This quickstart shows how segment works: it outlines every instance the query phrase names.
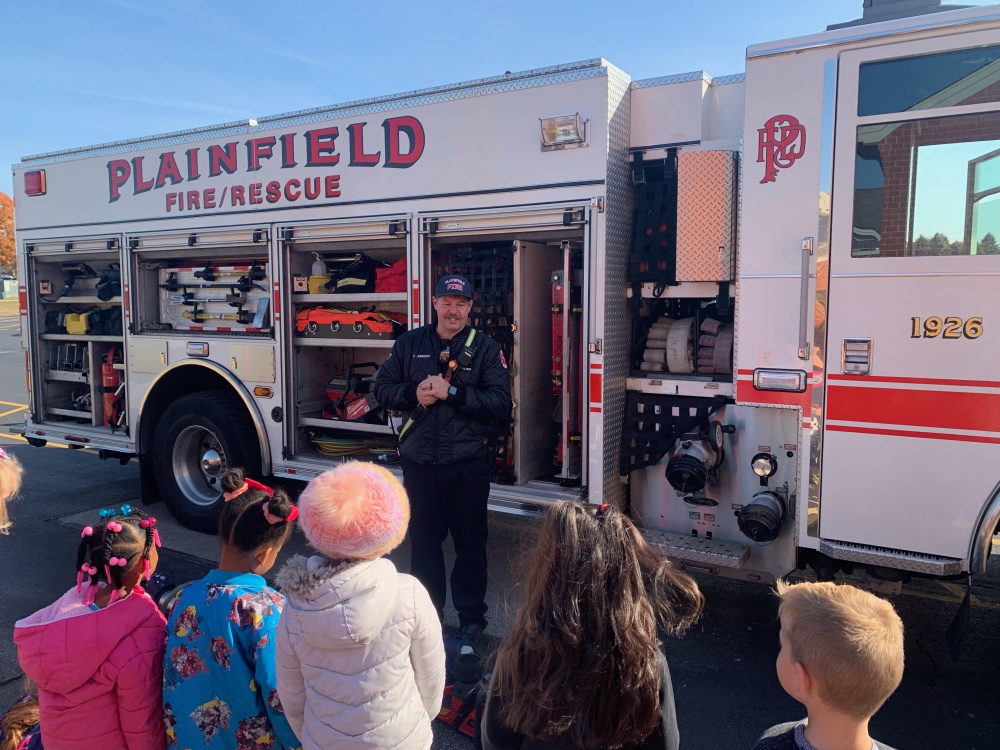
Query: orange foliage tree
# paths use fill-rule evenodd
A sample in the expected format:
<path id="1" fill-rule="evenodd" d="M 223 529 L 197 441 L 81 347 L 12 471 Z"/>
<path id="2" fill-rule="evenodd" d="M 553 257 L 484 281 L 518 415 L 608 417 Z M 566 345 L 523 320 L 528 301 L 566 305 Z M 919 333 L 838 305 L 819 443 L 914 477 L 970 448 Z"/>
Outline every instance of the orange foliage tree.
<path id="1" fill-rule="evenodd" d="M 14 228 L 14 206 L 12 197 L 0 191 L 0 269 L 13 273 L 16 265 Z"/>

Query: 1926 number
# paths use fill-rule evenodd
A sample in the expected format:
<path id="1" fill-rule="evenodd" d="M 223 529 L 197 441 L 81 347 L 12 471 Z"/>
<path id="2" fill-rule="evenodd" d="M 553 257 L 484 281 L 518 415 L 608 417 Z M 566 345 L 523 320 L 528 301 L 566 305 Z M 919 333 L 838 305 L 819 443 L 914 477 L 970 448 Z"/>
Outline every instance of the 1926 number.
<path id="1" fill-rule="evenodd" d="M 918 317 L 911 318 L 912 327 L 911 338 L 932 338 L 940 336 L 946 339 L 956 339 L 964 337 L 970 339 L 979 338 L 983 332 L 983 322 L 981 317 L 973 317 L 963 320 L 957 317 L 947 317 L 943 319 L 939 317 L 933 316 L 925 319 Z"/>

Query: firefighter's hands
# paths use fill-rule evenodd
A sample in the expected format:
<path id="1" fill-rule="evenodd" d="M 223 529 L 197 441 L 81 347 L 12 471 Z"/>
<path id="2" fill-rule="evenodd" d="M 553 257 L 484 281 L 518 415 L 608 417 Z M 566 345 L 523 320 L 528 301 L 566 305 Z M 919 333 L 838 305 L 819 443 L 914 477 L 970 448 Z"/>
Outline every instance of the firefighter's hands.
<path id="1" fill-rule="evenodd" d="M 447 399 L 449 384 L 440 374 L 427 377 L 424 381 L 420 383 L 417 389 L 417 398 L 419 403 L 428 406 L 439 400 L 443 400 Z"/>

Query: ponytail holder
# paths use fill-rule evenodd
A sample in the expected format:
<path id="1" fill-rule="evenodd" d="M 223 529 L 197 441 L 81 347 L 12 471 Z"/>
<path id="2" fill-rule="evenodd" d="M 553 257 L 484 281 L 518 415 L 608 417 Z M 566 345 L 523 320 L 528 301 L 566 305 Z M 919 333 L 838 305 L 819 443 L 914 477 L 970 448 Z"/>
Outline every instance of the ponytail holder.
<path id="1" fill-rule="evenodd" d="M 103 519 L 103 518 L 107 518 L 112 517 L 116 514 L 114 509 L 101 509 L 99 512 L 99 517 Z"/>
<path id="2" fill-rule="evenodd" d="M 7 459 L 10 457 L 9 456 L 5 450 L 1 447 L 0 448 L 0 459 Z"/>
<path id="3" fill-rule="evenodd" d="M 278 516 L 271 514 L 269 510 L 270 500 L 262 505 L 264 515 L 268 522 L 273 525 L 282 522 L 291 522 L 298 518 L 299 513 L 298 508 L 293 505 L 291 510 L 287 518 L 282 518 Z"/>
<path id="4" fill-rule="evenodd" d="M 125 567 L 127 563 L 127 559 L 124 557 L 113 557 L 108 561 L 108 565 L 112 567 L 118 566 L 119 567 Z"/>
<path id="5" fill-rule="evenodd" d="M 116 522 L 110 522 L 107 526 L 108 530 L 114 533 L 118 533 L 122 531 L 123 528 L 121 524 Z"/>
<path id="6" fill-rule="evenodd" d="M 250 479 L 246 479 L 245 484 L 248 488 L 261 491 L 268 495 L 269 499 L 273 495 L 274 491 L 273 489 L 254 480 Z"/>
<path id="7" fill-rule="evenodd" d="M 224 502 L 228 502 L 240 495 L 244 493 L 250 489 L 248 482 L 245 481 L 240 487 L 230 492 L 224 492 L 223 494 Z"/>
<path id="8" fill-rule="evenodd" d="M 124 504 L 120 506 L 121 515 L 126 516 L 130 515 L 132 512 L 132 506 L 129 504 Z"/>
<path id="9" fill-rule="evenodd" d="M 90 526 L 85 526 L 82 531 L 81 536 L 82 538 L 94 535 L 93 534 L 93 528 Z"/>
<path id="10" fill-rule="evenodd" d="M 597 515 L 602 517 L 606 515 L 610 505 L 605 503 L 599 506 L 597 513 Z"/>
<path id="11" fill-rule="evenodd" d="M 156 521 L 155 517 L 150 517 L 142 520 L 139 525 L 141 529 L 145 529 L 151 527 L 155 527 Z"/>

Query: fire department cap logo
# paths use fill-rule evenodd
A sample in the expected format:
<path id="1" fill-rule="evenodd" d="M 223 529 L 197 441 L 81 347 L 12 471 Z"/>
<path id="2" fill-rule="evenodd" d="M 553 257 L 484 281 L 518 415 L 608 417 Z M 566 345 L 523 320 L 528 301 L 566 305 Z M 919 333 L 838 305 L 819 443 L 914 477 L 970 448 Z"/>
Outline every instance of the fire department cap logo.
<path id="1" fill-rule="evenodd" d="M 806 129 L 794 116 L 782 114 L 774 116 L 766 122 L 763 128 L 758 129 L 759 138 L 757 163 L 765 163 L 765 173 L 761 183 L 775 182 L 779 169 L 789 168 L 804 155 L 806 144 Z"/>
<path id="2" fill-rule="evenodd" d="M 434 296 L 439 297 L 452 295 L 464 297 L 469 299 L 473 299 L 473 288 L 471 284 L 465 277 L 458 275 L 448 275 L 441 278 L 438 282 Z"/>

